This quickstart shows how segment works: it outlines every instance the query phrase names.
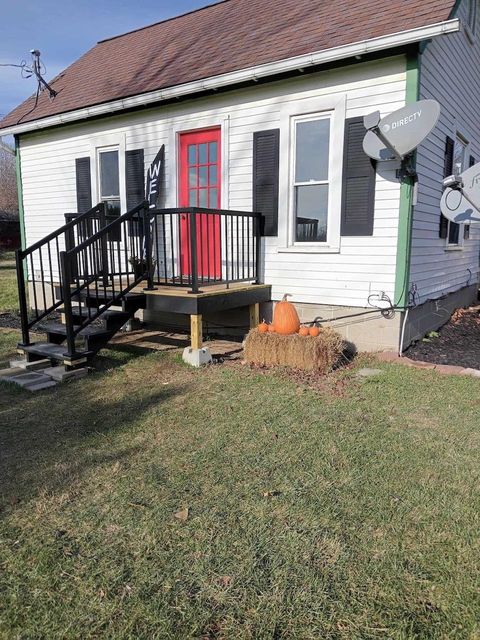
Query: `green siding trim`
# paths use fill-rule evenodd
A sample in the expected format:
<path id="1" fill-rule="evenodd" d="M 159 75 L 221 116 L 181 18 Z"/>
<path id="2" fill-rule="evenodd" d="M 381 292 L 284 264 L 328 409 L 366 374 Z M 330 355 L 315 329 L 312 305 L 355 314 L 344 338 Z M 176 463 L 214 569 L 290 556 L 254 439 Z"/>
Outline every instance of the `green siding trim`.
<path id="1" fill-rule="evenodd" d="M 395 293 L 395 306 L 399 308 L 405 308 L 408 304 L 409 281 L 410 271 L 413 212 L 413 201 L 414 183 L 412 178 L 404 178 L 401 185 L 397 247 Z M 407 55 L 406 64 L 406 104 L 417 101 L 419 96 L 420 65 L 419 54 Z"/>
<path id="2" fill-rule="evenodd" d="M 23 192 L 22 177 L 21 168 L 20 149 L 19 140 L 18 136 L 15 136 L 15 145 L 16 167 L 16 171 L 17 191 L 18 199 L 19 219 L 20 223 L 21 245 L 22 249 L 26 249 L 25 221 L 24 219 L 23 196 Z"/>

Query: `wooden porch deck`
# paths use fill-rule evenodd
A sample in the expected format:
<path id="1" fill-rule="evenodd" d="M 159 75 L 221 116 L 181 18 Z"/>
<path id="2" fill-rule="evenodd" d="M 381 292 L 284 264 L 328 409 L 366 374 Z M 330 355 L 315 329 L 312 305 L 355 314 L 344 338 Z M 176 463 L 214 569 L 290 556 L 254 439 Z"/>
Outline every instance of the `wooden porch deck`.
<path id="1" fill-rule="evenodd" d="M 219 312 L 248 306 L 250 311 L 250 327 L 252 328 L 258 325 L 260 319 L 259 308 L 260 303 L 269 302 L 271 298 L 271 285 L 241 283 L 226 285 L 222 283 L 203 287 L 199 293 L 190 293 L 188 288 L 163 285 L 156 285 L 154 290 L 145 290 L 146 282 L 143 282 L 131 291 L 146 294 L 148 303 L 148 297 L 155 297 L 154 303 L 155 311 L 189 315 L 191 327 L 191 345 L 193 349 L 202 349 L 203 316 L 208 313 Z"/>

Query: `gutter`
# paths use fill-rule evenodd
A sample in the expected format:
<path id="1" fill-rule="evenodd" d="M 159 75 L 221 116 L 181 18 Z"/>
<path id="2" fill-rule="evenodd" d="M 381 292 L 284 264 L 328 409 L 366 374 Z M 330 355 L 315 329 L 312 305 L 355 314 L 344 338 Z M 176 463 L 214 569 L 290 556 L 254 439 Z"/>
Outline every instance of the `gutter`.
<path id="1" fill-rule="evenodd" d="M 80 109 L 5 128 L 0 130 L 1 135 L 19 134 L 74 122 L 85 119 L 118 112 L 163 101 L 186 96 L 210 90 L 216 90 L 224 87 L 297 70 L 301 70 L 336 61 L 423 41 L 442 35 L 457 32 L 461 29 L 459 19 L 452 19 L 424 27 L 420 27 L 332 48 L 318 52 L 260 65 L 188 83 L 146 93 Z"/>

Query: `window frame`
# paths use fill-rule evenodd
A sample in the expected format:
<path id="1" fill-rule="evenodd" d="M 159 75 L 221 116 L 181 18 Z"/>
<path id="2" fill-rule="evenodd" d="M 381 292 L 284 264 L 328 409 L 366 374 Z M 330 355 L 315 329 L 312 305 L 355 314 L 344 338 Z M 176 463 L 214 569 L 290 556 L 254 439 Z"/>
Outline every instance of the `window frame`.
<path id="1" fill-rule="evenodd" d="M 127 210 L 126 181 L 126 136 L 124 132 L 118 133 L 108 133 L 94 134 L 90 139 L 91 180 L 92 197 L 92 201 L 95 205 L 100 202 L 99 163 L 99 156 L 97 152 L 107 150 L 107 148 L 118 150 L 119 166 L 120 213 L 122 216 Z"/>
<path id="2" fill-rule="evenodd" d="M 460 173 L 464 171 L 468 168 L 468 163 L 470 144 L 464 135 L 460 132 L 456 131 L 453 140 L 454 138 L 453 167 L 456 172 L 456 163 L 455 161 L 458 143 L 462 145 L 464 150 L 463 161 L 463 165 L 459 171 Z M 446 250 L 459 250 L 464 248 L 464 234 L 465 224 L 458 224 L 458 237 L 458 242 L 450 242 L 450 233 L 452 226 L 457 224 L 450 221 L 449 220 L 447 226 L 446 247 L 445 245 Z"/>
<path id="3" fill-rule="evenodd" d="M 326 239 L 323 241 L 299 241 L 297 238 L 297 187 L 319 186 L 326 185 L 328 188 L 328 196 L 330 195 L 331 181 L 330 177 L 331 163 L 331 141 L 332 121 L 333 113 L 329 111 L 319 113 L 296 116 L 291 117 L 292 129 L 291 133 L 292 147 L 292 157 L 291 180 L 290 189 L 292 193 L 292 214 L 294 225 L 292 236 L 294 246 L 310 246 L 323 245 L 327 243 L 329 224 L 329 213 L 330 197 L 328 197 L 327 214 L 327 228 Z M 314 122 L 327 119 L 329 123 L 329 144 L 328 148 L 329 158 L 326 180 L 296 181 L 297 157 L 297 125 L 300 123 Z"/>
<path id="4" fill-rule="evenodd" d="M 120 145 L 109 145 L 111 146 L 99 147 L 96 148 L 96 163 L 97 169 L 96 173 L 98 200 L 100 202 L 105 202 L 118 201 L 119 207 L 119 215 L 122 215 L 122 204 L 121 183 L 120 160 Z M 113 151 L 117 152 L 118 176 L 118 196 L 102 196 L 101 174 L 102 168 L 101 155 Z"/>
<path id="5" fill-rule="evenodd" d="M 340 252 L 340 242 L 343 164 L 344 133 L 346 113 L 346 94 L 342 93 L 334 96 L 323 96 L 315 98 L 306 98 L 282 103 L 280 114 L 280 159 L 279 178 L 280 190 L 279 194 L 278 237 L 275 248 L 278 253 L 302 253 L 306 254 L 335 253 Z M 330 152 L 328 173 L 329 191 L 327 226 L 327 237 L 325 242 L 296 242 L 295 190 L 293 186 L 295 175 L 295 123 L 300 120 L 314 120 L 323 116 L 330 116 Z"/>

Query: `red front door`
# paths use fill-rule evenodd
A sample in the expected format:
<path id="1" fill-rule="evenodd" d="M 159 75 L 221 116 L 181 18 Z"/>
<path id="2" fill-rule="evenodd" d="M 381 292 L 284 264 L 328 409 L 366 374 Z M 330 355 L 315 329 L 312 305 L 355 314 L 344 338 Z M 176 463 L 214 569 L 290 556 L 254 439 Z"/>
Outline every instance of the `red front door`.
<path id="1" fill-rule="evenodd" d="M 179 198 L 181 207 L 192 207 L 221 208 L 221 129 L 217 128 L 180 134 L 180 160 L 179 173 L 180 191 Z M 197 232 L 197 253 L 198 275 L 205 279 L 221 279 L 221 239 L 220 216 L 214 215 L 200 214 L 196 216 Z M 181 266 L 183 275 L 190 274 L 191 257 L 189 250 L 189 230 L 188 216 L 181 215 Z"/>

